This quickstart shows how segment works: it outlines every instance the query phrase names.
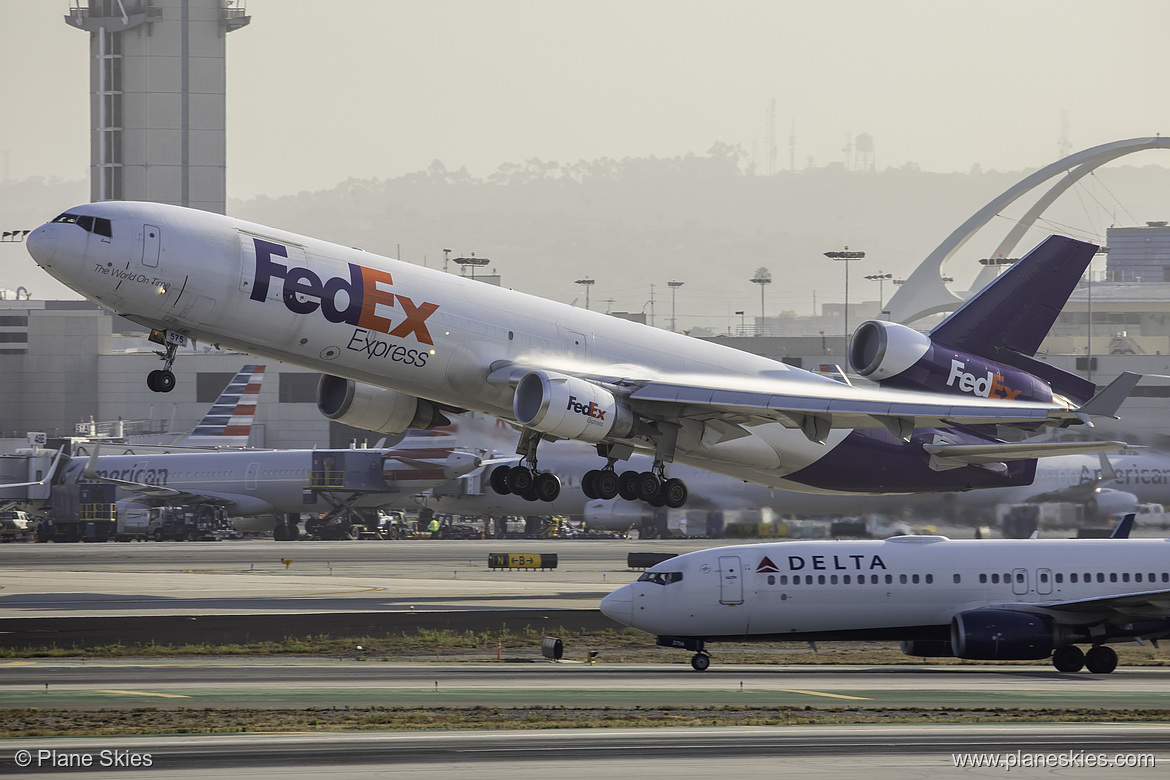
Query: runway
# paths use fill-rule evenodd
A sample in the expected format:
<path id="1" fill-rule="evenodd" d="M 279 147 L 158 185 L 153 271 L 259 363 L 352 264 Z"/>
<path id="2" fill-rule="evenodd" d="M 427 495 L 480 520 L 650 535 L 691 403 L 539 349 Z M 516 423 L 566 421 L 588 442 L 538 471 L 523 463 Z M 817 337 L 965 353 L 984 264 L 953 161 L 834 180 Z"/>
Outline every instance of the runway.
<path id="1" fill-rule="evenodd" d="M 888 708 L 1141 709 L 1166 710 L 1170 697 L 1170 671 L 1157 668 L 1123 668 L 1110 675 L 1063 674 L 1044 666 L 798 666 L 720 665 L 700 674 L 685 664 L 586 664 L 579 662 L 396 663 L 380 659 L 376 646 L 358 660 L 252 659 L 225 658 L 146 661 L 30 659 L 0 663 L 0 696 L 9 706 L 74 708 L 183 707 L 246 707 L 259 708 L 418 706 L 585 707 L 843 707 Z M 568 653 L 584 656 L 587 648 L 569 648 Z"/>
<path id="2" fill-rule="evenodd" d="M 957 771 L 976 776 L 1042 777 L 1061 776 L 1152 777 L 1170 758 L 1170 745 L 1164 725 L 1093 725 L 1077 726 L 905 726 L 744 728 L 594 729 L 586 730 L 254 735 L 67 739 L 6 741 L 0 751 L 0 771 L 16 776 L 19 761 L 34 764 L 27 772 L 46 771 L 54 762 L 89 756 L 92 761 L 149 760 L 149 769 L 131 770 L 163 778 L 207 778 L 248 776 L 294 778 L 412 777 L 505 779 L 626 777 L 667 778 L 733 775 L 744 778 L 834 778 L 856 774 L 883 780 L 934 778 Z M 1002 764 L 998 769 L 955 769 L 977 757 Z M 1055 766 L 1062 760 L 1072 767 L 1064 770 L 1023 768 L 1038 758 Z"/>
<path id="3" fill-rule="evenodd" d="M 179 639 L 226 642 L 240 636 L 284 638 L 292 631 L 363 637 L 376 628 L 445 627 L 484 631 L 496 626 L 589 628 L 612 625 L 595 607 L 602 596 L 639 575 L 625 565 L 628 551 L 683 552 L 713 546 L 711 540 L 320 542 L 280 543 L 248 540 L 213 544 L 0 545 L 0 640 L 9 646 Z M 1170 671 L 1153 667 L 1120 669 L 1112 675 L 1062 675 L 1046 665 L 876 666 L 741 665 L 720 657 L 705 674 L 692 671 L 685 655 L 664 650 L 661 664 L 581 663 L 590 649 L 567 643 L 563 663 L 541 662 L 537 647 L 502 648 L 501 661 L 465 663 L 398 662 L 374 645 L 345 658 L 21 659 L 0 662 L 0 698 L 6 707 L 115 712 L 145 708 L 276 709 L 391 707 L 709 708 L 717 724 L 719 707 L 837 710 L 923 708 L 945 711 L 1001 707 L 1035 709 L 1039 718 L 1054 720 L 1092 709 L 1164 710 L 1170 698 Z M 0 773 L 15 774 L 18 749 L 71 751 L 100 762 L 103 751 L 152 756 L 149 771 L 155 777 L 338 777 L 422 774 L 434 778 L 641 777 L 712 776 L 731 772 L 740 777 L 833 777 L 861 772 L 880 779 L 934 778 L 952 770 L 984 776 L 988 769 L 955 769 L 953 752 L 1007 755 L 1012 751 L 1138 753 L 1170 762 L 1170 724 L 1134 726 L 941 726 L 610 729 L 503 732 L 378 732 L 26 740 L 0 741 Z M 558 553 L 558 568 L 544 571 L 490 570 L 488 552 Z M 1109 767 L 1107 777 L 1151 777 L 1150 768 Z M 1053 772 L 1016 768 L 1011 777 L 1052 776 Z"/>

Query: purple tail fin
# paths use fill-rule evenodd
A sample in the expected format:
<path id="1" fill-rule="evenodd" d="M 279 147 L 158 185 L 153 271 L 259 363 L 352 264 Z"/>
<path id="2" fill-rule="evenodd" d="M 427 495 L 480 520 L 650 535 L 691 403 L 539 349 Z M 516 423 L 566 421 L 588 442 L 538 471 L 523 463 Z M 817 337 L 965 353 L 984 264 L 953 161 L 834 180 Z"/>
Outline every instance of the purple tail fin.
<path id="1" fill-rule="evenodd" d="M 1057 391 L 1079 399 L 1087 399 L 1095 393 L 1095 386 L 1086 380 L 1033 358 L 1097 250 L 1098 246 L 1061 236 L 1050 236 L 1017 263 L 970 299 L 930 332 L 931 341 L 1025 370 L 1049 382 Z"/>

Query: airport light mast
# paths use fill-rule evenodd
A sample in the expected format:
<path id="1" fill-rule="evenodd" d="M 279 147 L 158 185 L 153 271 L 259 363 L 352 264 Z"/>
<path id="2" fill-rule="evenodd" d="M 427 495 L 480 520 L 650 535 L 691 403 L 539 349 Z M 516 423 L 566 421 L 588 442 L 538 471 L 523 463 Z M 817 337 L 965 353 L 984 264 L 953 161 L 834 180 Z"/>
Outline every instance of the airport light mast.
<path id="1" fill-rule="evenodd" d="M 671 331 L 677 333 L 675 315 L 675 294 L 678 288 L 684 285 L 684 282 L 676 280 L 670 280 L 667 285 L 671 288 Z"/>
<path id="2" fill-rule="evenodd" d="M 587 276 L 582 279 L 575 280 L 575 284 L 584 286 L 586 297 L 586 309 L 590 311 L 590 288 L 594 285 L 596 280 Z"/>
<path id="3" fill-rule="evenodd" d="M 892 274 L 888 273 L 883 274 L 880 270 L 877 274 L 866 275 L 864 278 L 871 281 L 877 281 L 879 284 L 879 312 L 884 313 L 883 308 L 884 296 L 883 292 L 884 288 L 884 281 L 892 278 Z"/>
<path id="4" fill-rule="evenodd" d="M 845 263 L 845 285 L 844 290 L 845 294 L 844 317 L 845 344 L 846 354 L 848 354 L 850 336 L 849 325 L 849 314 L 848 310 L 849 302 L 849 263 L 858 260 L 865 258 L 865 252 L 861 251 L 849 251 L 847 245 L 843 251 L 839 251 L 825 252 L 823 255 L 835 261 L 841 261 Z"/>
<path id="5" fill-rule="evenodd" d="M 461 276 L 466 275 L 467 267 L 471 269 L 470 278 L 474 279 L 475 269 L 486 265 L 491 261 L 487 258 L 476 257 L 473 252 L 470 257 L 464 257 L 454 258 L 452 261 L 461 266 Z"/>
<path id="6" fill-rule="evenodd" d="M 764 295 L 765 287 L 772 282 L 770 271 L 765 267 L 758 268 L 754 277 L 748 280 L 760 286 L 761 302 L 761 317 L 760 330 L 762 331 L 765 314 Z"/>

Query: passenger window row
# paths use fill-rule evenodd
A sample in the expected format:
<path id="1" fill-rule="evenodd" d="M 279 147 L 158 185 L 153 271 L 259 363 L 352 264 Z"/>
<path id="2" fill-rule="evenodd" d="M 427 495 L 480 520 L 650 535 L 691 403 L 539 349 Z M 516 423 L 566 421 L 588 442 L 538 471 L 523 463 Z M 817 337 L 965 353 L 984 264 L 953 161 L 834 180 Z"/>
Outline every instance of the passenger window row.
<path id="1" fill-rule="evenodd" d="M 1128 582 L 1141 583 L 1170 583 L 1170 573 L 1164 572 L 1160 574 L 1160 579 L 1157 573 L 1128 572 L 1092 573 L 1087 572 L 1082 574 L 1074 572 L 1068 575 L 1068 582 L 1075 584 L 1080 582 L 1087 583 L 1106 583 Z M 995 573 L 989 575 L 985 573 L 979 575 L 979 582 L 984 585 L 990 581 L 991 584 L 1008 583 L 1012 582 L 1012 575 L 1006 573 L 1002 575 Z M 1058 584 L 1064 583 L 1066 576 L 1062 573 L 1054 573 L 1053 580 Z M 1039 575 L 1040 582 L 1048 583 L 1048 573 L 1042 571 Z M 1021 583 L 1025 582 L 1025 575 L 1021 572 L 1015 575 L 1017 582 Z"/>
<path id="2" fill-rule="evenodd" d="M 854 584 L 854 575 L 847 574 L 843 575 L 813 575 L 792 575 L 790 584 L 797 585 L 829 584 L 834 585 L 840 584 L 847 585 Z M 891 574 L 880 575 L 876 574 L 869 575 L 860 574 L 855 577 L 857 585 L 895 584 L 895 575 Z M 902 584 L 933 584 L 934 580 L 933 574 L 920 575 L 916 573 L 911 575 L 903 574 L 897 575 L 897 583 Z M 789 585 L 789 575 L 779 575 L 779 585 Z M 776 584 L 777 575 L 769 575 L 767 581 L 770 586 Z M 955 574 L 955 583 L 959 582 L 959 575 Z"/>

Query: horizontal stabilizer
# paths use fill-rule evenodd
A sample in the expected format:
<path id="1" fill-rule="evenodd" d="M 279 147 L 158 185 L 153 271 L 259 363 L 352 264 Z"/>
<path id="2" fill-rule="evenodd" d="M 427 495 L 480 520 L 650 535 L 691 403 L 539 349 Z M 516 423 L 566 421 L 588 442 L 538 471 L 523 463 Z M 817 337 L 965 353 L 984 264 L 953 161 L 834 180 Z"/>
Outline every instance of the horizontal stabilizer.
<path id="1" fill-rule="evenodd" d="M 1129 371 L 1122 373 L 1107 386 L 1077 410 L 1077 414 L 1083 421 L 1088 422 L 1088 417 L 1095 416 L 1102 416 L 1116 418 L 1116 412 L 1143 376 Z"/>
<path id="2" fill-rule="evenodd" d="M 1028 442 L 967 445 L 947 444 L 932 444 L 924 445 L 924 450 L 931 455 L 970 464 L 984 464 L 997 462 L 1100 452 L 1126 450 L 1127 444 L 1123 442 L 1109 441 L 1107 442 Z"/>

